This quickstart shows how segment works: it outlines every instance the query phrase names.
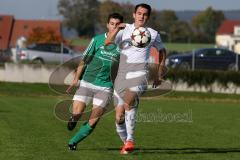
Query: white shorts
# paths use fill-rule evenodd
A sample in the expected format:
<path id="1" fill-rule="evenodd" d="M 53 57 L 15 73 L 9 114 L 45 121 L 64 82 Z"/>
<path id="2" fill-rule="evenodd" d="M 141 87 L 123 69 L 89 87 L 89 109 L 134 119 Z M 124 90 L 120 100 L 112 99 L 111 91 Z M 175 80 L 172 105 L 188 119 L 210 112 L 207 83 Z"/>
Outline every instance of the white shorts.
<path id="1" fill-rule="evenodd" d="M 91 99 L 93 101 L 93 105 L 95 106 L 106 107 L 109 103 L 111 100 L 113 94 L 113 90 L 111 88 L 105 87 L 97 86 L 85 81 L 81 80 L 80 83 L 79 87 L 75 94 L 73 98 L 73 100 L 84 102 L 86 105 L 90 103 Z"/>
<path id="2" fill-rule="evenodd" d="M 124 104 L 124 100 L 123 100 L 126 90 L 129 90 L 136 93 L 137 95 L 136 100 L 147 88 L 147 71 L 143 70 L 143 71 L 128 72 L 125 74 L 121 73 L 117 75 L 114 86 L 114 105 L 116 106 L 120 106 Z"/>

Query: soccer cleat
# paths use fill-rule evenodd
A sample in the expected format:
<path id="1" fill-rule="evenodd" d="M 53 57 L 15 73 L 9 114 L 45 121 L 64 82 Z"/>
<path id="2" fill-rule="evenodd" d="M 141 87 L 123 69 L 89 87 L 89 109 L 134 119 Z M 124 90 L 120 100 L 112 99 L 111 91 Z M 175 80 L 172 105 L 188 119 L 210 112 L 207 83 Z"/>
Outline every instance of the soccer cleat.
<path id="1" fill-rule="evenodd" d="M 124 149 L 128 152 L 132 152 L 134 149 L 134 142 L 132 141 L 127 141 L 124 146 Z"/>
<path id="2" fill-rule="evenodd" d="M 74 151 L 76 150 L 77 146 L 74 142 L 73 144 L 68 144 L 69 150 Z"/>
<path id="3" fill-rule="evenodd" d="M 71 116 L 68 122 L 67 126 L 68 130 L 72 131 L 76 126 L 77 122 L 76 118 L 77 119 L 75 116 Z"/>
<path id="4" fill-rule="evenodd" d="M 120 154 L 128 154 L 128 151 L 125 150 L 125 145 L 123 145 L 120 150 Z"/>

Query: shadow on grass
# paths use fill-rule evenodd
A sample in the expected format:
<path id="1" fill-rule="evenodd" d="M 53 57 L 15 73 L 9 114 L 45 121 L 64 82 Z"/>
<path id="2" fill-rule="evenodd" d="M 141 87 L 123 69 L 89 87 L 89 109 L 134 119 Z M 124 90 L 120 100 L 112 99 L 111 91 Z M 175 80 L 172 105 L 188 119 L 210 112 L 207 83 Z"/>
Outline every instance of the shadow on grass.
<path id="1" fill-rule="evenodd" d="M 0 113 L 11 113 L 11 111 L 7 110 L 0 110 Z"/>
<path id="2" fill-rule="evenodd" d="M 130 154 L 136 155 L 141 154 L 196 154 L 213 153 L 224 153 L 239 152 L 240 154 L 240 148 L 157 148 L 159 147 L 154 148 L 148 147 L 150 148 L 145 147 L 147 148 L 141 147 L 143 148 L 135 148 L 134 152 Z M 86 150 L 103 151 L 120 151 L 120 149 L 118 148 L 80 148 L 77 150 Z"/>

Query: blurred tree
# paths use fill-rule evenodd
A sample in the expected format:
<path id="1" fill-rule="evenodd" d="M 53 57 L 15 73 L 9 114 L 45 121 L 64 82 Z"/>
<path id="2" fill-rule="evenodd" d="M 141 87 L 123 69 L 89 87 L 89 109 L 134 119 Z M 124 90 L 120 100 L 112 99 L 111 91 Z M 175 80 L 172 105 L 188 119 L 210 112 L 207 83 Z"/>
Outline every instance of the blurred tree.
<path id="1" fill-rule="evenodd" d="M 186 22 L 182 21 L 178 21 L 178 22 L 173 23 L 170 28 L 169 31 L 169 38 L 170 42 L 176 42 L 187 43 L 185 42 L 189 43 L 192 42 L 193 36 L 192 38 L 193 32 L 190 25 Z"/>
<path id="2" fill-rule="evenodd" d="M 197 43 L 211 43 L 209 42 L 209 38 L 205 33 L 199 32 L 197 32 L 195 31 L 192 36 L 191 36 L 193 40 L 192 41 L 192 42 Z"/>
<path id="3" fill-rule="evenodd" d="M 50 27 L 47 28 L 37 27 L 38 28 L 34 28 L 27 39 L 27 44 L 38 43 L 59 43 L 63 41 L 62 37 L 59 35 L 57 35 L 54 29 Z"/>
<path id="4" fill-rule="evenodd" d="M 101 3 L 100 2 L 99 11 L 99 16 L 101 27 L 106 28 L 105 26 L 106 26 L 108 15 L 115 12 L 118 13 L 120 13 L 124 18 L 124 22 L 132 23 L 132 14 L 134 7 L 133 5 L 128 2 L 129 3 L 122 3 L 120 4 L 116 2 L 114 2 L 110 0 L 106 0 Z"/>
<path id="5" fill-rule="evenodd" d="M 122 12 L 120 12 L 124 17 L 124 21 L 128 23 L 133 23 L 133 19 L 134 5 L 129 2 L 125 3 L 121 3 L 120 5 L 121 5 Z"/>
<path id="6" fill-rule="evenodd" d="M 167 30 L 168 29 L 169 29 L 171 25 L 178 21 L 178 19 L 174 11 L 170 10 L 164 10 L 160 12 L 160 20 L 161 18 L 163 28 Z"/>
<path id="7" fill-rule="evenodd" d="M 214 42 L 215 40 L 215 35 L 217 30 L 223 21 L 224 21 L 225 17 L 222 11 L 218 11 L 214 10 L 210 7 L 209 6 L 206 10 L 200 13 L 192 19 L 192 25 L 197 33 L 195 34 L 197 35 L 201 35 L 201 37 L 205 37 L 204 40 L 204 42 Z"/>
<path id="8" fill-rule="evenodd" d="M 152 27 L 153 28 L 158 31 L 163 30 L 164 30 L 163 25 L 163 21 L 161 19 L 161 12 L 156 10 L 152 10 L 152 12 L 150 18 L 148 22 L 148 25 Z"/>
<path id="9" fill-rule="evenodd" d="M 71 28 L 77 29 L 79 36 L 91 36 L 95 35 L 95 27 L 98 21 L 98 12 L 99 2 L 96 0 L 59 0 L 58 6 L 58 10 L 59 12 L 64 18 L 65 25 Z"/>
<path id="10" fill-rule="evenodd" d="M 105 0 L 107 1 L 102 1 L 104 2 L 100 3 L 99 8 L 99 15 L 98 13 L 99 17 L 100 23 L 103 28 L 107 28 L 104 26 L 106 26 L 107 20 L 109 14 L 114 12 L 119 13 L 123 12 L 122 11 L 122 9 L 119 3 L 111 1 L 112 0 Z"/>
<path id="11" fill-rule="evenodd" d="M 162 36 L 163 41 L 167 41 L 172 42 L 170 31 L 170 28 L 179 21 L 174 11 L 170 10 L 166 10 L 160 11 L 153 10 L 153 11 L 150 18 L 149 22 L 149 26 L 153 27 L 156 30 L 160 32 L 161 31 L 165 32 L 165 35 Z"/>

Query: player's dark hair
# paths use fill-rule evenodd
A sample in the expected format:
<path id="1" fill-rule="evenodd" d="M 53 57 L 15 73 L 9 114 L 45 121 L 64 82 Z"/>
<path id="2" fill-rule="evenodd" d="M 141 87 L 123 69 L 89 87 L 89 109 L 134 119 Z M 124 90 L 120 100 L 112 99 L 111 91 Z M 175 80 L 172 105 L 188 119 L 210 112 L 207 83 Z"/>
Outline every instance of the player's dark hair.
<path id="1" fill-rule="evenodd" d="M 113 13 L 109 14 L 107 22 L 108 24 L 111 18 L 115 19 L 119 19 L 121 24 L 123 21 L 123 16 L 121 14 L 117 13 Z"/>
<path id="2" fill-rule="evenodd" d="M 148 16 L 150 16 L 151 12 L 152 9 L 150 5 L 143 3 L 136 5 L 135 8 L 134 13 L 136 13 L 137 9 L 140 7 L 144 8 L 148 10 Z"/>

